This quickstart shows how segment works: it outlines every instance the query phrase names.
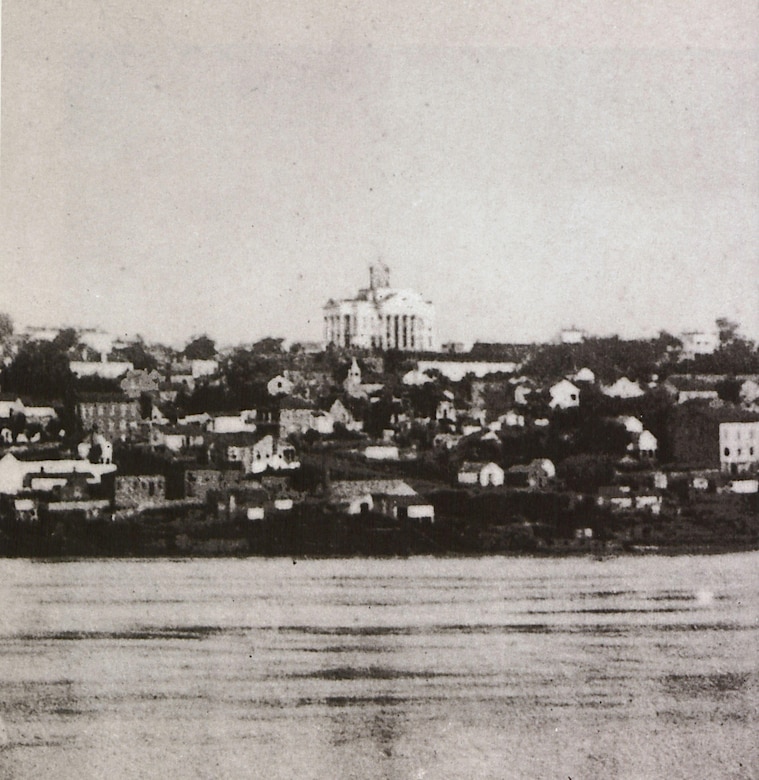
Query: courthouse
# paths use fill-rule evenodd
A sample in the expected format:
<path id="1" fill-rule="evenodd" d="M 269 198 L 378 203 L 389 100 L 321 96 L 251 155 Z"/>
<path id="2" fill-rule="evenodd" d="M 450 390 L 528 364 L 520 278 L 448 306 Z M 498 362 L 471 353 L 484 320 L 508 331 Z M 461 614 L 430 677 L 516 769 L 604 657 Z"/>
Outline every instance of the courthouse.
<path id="1" fill-rule="evenodd" d="M 341 347 L 396 349 L 404 351 L 431 351 L 435 349 L 434 326 L 434 305 L 412 290 L 390 288 L 389 271 L 385 264 L 373 264 L 370 268 L 370 287 L 359 291 L 355 298 L 340 300 L 329 300 L 324 307 L 324 338 L 326 343 Z"/>

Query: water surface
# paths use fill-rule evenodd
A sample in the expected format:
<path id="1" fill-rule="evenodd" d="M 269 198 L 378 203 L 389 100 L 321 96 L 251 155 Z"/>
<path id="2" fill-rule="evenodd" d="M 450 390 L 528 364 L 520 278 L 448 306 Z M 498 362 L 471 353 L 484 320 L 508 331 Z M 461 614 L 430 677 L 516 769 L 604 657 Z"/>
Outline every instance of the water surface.
<path id="1" fill-rule="evenodd" d="M 471 559 L 211 560 L 93 560 L 58 563 L 0 560 L 0 777 L 269 778 L 631 778 L 758 777 L 759 716 L 759 553 L 724 556 L 544 559 L 492 557 Z"/>

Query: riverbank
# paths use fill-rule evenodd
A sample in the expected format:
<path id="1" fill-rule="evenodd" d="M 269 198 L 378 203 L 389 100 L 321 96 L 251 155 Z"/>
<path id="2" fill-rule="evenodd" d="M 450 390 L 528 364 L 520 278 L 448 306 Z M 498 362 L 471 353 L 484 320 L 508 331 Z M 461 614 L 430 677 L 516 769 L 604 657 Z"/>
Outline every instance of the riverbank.
<path id="1" fill-rule="evenodd" d="M 643 512 L 619 514 L 583 503 L 570 507 L 557 500 L 541 503 L 544 511 L 551 504 L 555 511 L 546 511 L 542 517 L 531 512 L 515 514 L 483 510 L 482 501 L 465 505 L 443 504 L 434 522 L 400 519 L 375 512 L 350 515 L 331 510 L 323 504 L 312 502 L 253 521 L 241 515 L 214 512 L 207 507 L 185 507 L 181 512 L 153 510 L 128 516 L 89 518 L 75 514 L 52 517 L 43 515 L 35 525 L 11 519 L 0 520 L 0 556 L 47 558 L 111 557 L 154 557 L 283 556 L 319 558 L 361 556 L 383 557 L 416 555 L 457 556 L 504 554 L 541 556 L 645 554 L 686 555 L 759 550 L 759 517 L 751 500 L 732 498 L 656 516 Z"/>

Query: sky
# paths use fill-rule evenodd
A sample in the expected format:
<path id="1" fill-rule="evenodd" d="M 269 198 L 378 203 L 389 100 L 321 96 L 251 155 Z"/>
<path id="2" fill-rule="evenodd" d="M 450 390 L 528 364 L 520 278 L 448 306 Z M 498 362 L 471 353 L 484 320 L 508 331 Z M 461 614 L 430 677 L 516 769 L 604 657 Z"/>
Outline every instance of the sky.
<path id="1" fill-rule="evenodd" d="M 759 132 L 758 69 L 759 14 L 755 1 L 566 0 L 394 0 L 330 3 L 323 0 L 3 0 L 0 150 L 0 308 L 23 325 L 74 325 L 179 345 L 205 332 L 221 343 L 249 342 L 268 335 L 307 340 L 322 337 L 321 307 L 329 298 L 349 297 L 368 283 L 368 265 L 379 258 L 390 266 L 392 286 L 416 289 L 436 305 L 438 340 L 533 341 L 554 339 L 562 327 L 577 326 L 592 334 L 634 337 L 712 327 L 717 316 L 735 319 L 750 338 L 759 338 Z"/>

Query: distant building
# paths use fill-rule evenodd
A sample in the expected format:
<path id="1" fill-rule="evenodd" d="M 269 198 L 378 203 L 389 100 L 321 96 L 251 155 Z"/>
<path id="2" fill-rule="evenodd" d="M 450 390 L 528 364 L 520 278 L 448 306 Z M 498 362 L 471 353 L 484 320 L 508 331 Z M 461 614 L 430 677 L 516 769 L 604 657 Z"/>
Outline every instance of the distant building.
<path id="1" fill-rule="evenodd" d="M 80 361 L 70 361 L 70 369 L 73 374 L 78 377 L 87 377 L 96 376 L 108 379 L 119 379 L 134 369 L 133 363 L 124 361 L 102 361 L 98 362 Z"/>
<path id="2" fill-rule="evenodd" d="M 645 392 L 638 383 L 633 381 L 628 378 L 623 376 L 611 385 L 602 387 L 602 393 L 609 397 L 625 399 L 636 398 L 644 395 Z"/>
<path id="3" fill-rule="evenodd" d="M 736 421 L 732 422 L 720 422 L 719 430 L 720 466 L 723 473 L 734 474 L 740 474 L 755 471 L 759 465 L 759 421 Z"/>
<path id="4" fill-rule="evenodd" d="M 458 472 L 458 483 L 465 485 L 496 486 L 503 486 L 505 479 L 505 472 L 499 465 L 493 462 L 486 463 L 474 462 L 464 462 Z"/>
<path id="5" fill-rule="evenodd" d="M 102 393 L 100 394 L 84 394 L 76 407 L 85 433 L 94 432 L 99 433 L 109 440 L 116 438 L 123 438 L 136 427 L 141 418 L 138 400 L 131 399 L 124 394 L 114 393 Z"/>
<path id="6" fill-rule="evenodd" d="M 585 331 L 576 327 L 563 328 L 560 333 L 560 343 L 565 344 L 579 344 L 585 339 L 587 335 Z"/>
<path id="7" fill-rule="evenodd" d="M 165 476 L 152 474 L 150 475 L 120 476 L 115 477 L 115 503 L 118 508 L 132 508 L 152 506 L 165 501 L 166 493 Z"/>
<path id="8" fill-rule="evenodd" d="M 482 378 L 494 374 L 512 374 L 519 368 L 519 364 L 512 361 L 495 361 L 462 359 L 458 360 L 440 359 L 426 359 L 418 361 L 418 371 L 422 372 L 437 371 L 451 381 L 458 382 L 468 375 L 471 374 L 478 378 Z"/>
<path id="9" fill-rule="evenodd" d="M 553 409 L 557 408 L 562 409 L 574 408 L 580 406 L 580 389 L 567 379 L 563 379 L 549 388 L 550 398 L 549 406 Z"/>
<path id="10" fill-rule="evenodd" d="M 394 349 L 405 351 L 429 351 L 434 349 L 434 306 L 414 291 L 390 288 L 389 271 L 385 264 L 378 263 L 370 267 L 370 287 L 360 290 L 355 299 L 331 300 L 324 306 L 324 337 L 326 343 L 339 347 Z"/>
<path id="11" fill-rule="evenodd" d="M 719 346 L 719 333 L 710 331 L 692 331 L 681 334 L 680 339 L 683 345 L 681 355 L 683 359 L 692 359 L 699 355 L 713 354 Z"/>

